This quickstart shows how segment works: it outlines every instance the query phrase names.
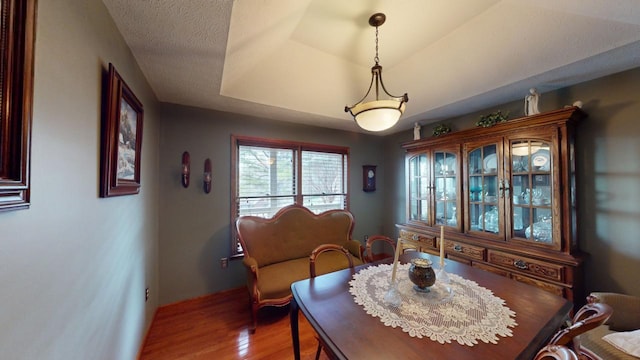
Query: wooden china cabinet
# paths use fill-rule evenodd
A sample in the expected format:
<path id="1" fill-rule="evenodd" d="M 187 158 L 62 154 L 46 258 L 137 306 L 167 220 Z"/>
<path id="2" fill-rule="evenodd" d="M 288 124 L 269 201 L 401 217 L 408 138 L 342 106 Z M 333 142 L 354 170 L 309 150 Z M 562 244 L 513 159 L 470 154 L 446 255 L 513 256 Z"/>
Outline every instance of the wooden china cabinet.
<path id="1" fill-rule="evenodd" d="M 579 249 L 576 230 L 574 134 L 577 123 L 586 115 L 575 106 L 564 109 L 507 121 L 488 128 L 476 128 L 427 139 L 417 140 L 403 144 L 406 154 L 407 211 L 405 224 L 398 224 L 400 237 L 418 240 L 423 244 L 421 251 L 437 255 L 441 225 L 445 230 L 445 251 L 447 258 L 524 282 L 565 297 L 576 304 L 583 304 L 583 263 L 585 256 Z"/>

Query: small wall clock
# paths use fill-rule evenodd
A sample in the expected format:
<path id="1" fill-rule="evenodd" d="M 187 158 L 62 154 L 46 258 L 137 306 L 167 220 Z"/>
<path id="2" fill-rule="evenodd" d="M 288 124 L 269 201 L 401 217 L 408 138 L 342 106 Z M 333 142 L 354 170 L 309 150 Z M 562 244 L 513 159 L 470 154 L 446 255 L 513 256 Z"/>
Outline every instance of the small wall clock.
<path id="1" fill-rule="evenodd" d="M 376 165 L 363 165 L 363 191 L 367 192 L 371 192 L 376 190 Z"/>

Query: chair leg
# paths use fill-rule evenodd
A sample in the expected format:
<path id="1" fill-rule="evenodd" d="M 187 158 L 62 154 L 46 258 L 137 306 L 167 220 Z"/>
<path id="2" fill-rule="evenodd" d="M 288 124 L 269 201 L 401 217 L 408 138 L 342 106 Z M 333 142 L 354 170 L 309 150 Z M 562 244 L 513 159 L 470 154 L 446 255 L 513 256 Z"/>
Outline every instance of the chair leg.
<path id="1" fill-rule="evenodd" d="M 258 317 L 258 312 L 259 306 L 257 302 L 255 302 L 251 301 L 251 306 L 252 322 L 252 326 L 250 330 L 251 334 L 255 333 L 257 327 Z"/>

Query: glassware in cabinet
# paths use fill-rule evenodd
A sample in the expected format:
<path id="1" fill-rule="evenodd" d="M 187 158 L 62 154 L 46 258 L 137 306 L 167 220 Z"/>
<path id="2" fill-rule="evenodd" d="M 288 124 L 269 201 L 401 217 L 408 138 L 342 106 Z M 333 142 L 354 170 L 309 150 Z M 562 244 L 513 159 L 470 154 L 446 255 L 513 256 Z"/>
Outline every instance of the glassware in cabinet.
<path id="1" fill-rule="evenodd" d="M 457 214 L 458 200 L 458 174 L 459 170 L 458 163 L 458 157 L 455 153 L 443 151 L 434 151 L 434 160 L 435 208 L 436 213 L 435 222 L 436 225 L 442 225 L 454 227 L 458 227 L 458 218 Z"/>
<path id="2" fill-rule="evenodd" d="M 410 220 L 426 222 L 429 220 L 429 199 L 430 181 L 428 171 L 428 161 L 426 154 L 418 154 L 408 159 L 409 169 L 409 182 L 408 186 L 409 198 L 409 210 Z"/>
<path id="3" fill-rule="evenodd" d="M 469 218 L 468 225 L 468 230 L 496 234 L 501 233 L 502 223 L 502 211 L 500 211 L 500 198 L 502 189 L 500 185 L 498 144 L 494 143 L 471 148 L 467 155 L 467 180 L 468 202 L 467 202 Z"/>
<path id="4" fill-rule="evenodd" d="M 448 149 L 426 149 L 409 155 L 407 159 L 408 173 L 408 218 L 410 222 L 426 226 L 438 226 L 442 225 L 455 228 L 459 231 L 461 224 L 459 213 L 460 199 L 460 182 L 459 151 L 452 148 L 450 152 Z"/>
<path id="5" fill-rule="evenodd" d="M 543 244 L 554 244 L 554 223 L 552 213 L 554 202 L 554 190 L 552 174 L 553 166 L 551 141 L 535 139 L 521 139 L 511 141 L 510 145 L 511 163 L 511 200 L 512 208 L 510 221 L 512 237 Z"/>

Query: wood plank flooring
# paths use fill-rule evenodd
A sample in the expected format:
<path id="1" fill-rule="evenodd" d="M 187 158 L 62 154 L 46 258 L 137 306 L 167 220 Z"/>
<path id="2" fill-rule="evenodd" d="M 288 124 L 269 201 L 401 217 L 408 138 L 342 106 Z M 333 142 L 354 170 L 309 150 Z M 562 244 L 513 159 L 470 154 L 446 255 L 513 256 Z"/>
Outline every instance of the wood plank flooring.
<path id="1" fill-rule="evenodd" d="M 289 318 L 289 307 L 278 308 L 269 306 L 260 310 L 258 328 L 254 334 L 250 334 L 250 315 L 248 295 L 245 287 L 216 294 L 165 306 L 158 309 L 141 350 L 139 359 L 144 360 L 218 359 L 222 360 L 241 359 L 293 359 L 293 354 Z M 317 342 L 314 331 L 304 317 L 300 314 L 300 339 L 302 359 L 314 359 Z M 328 359 L 323 351 L 320 359 Z"/>

